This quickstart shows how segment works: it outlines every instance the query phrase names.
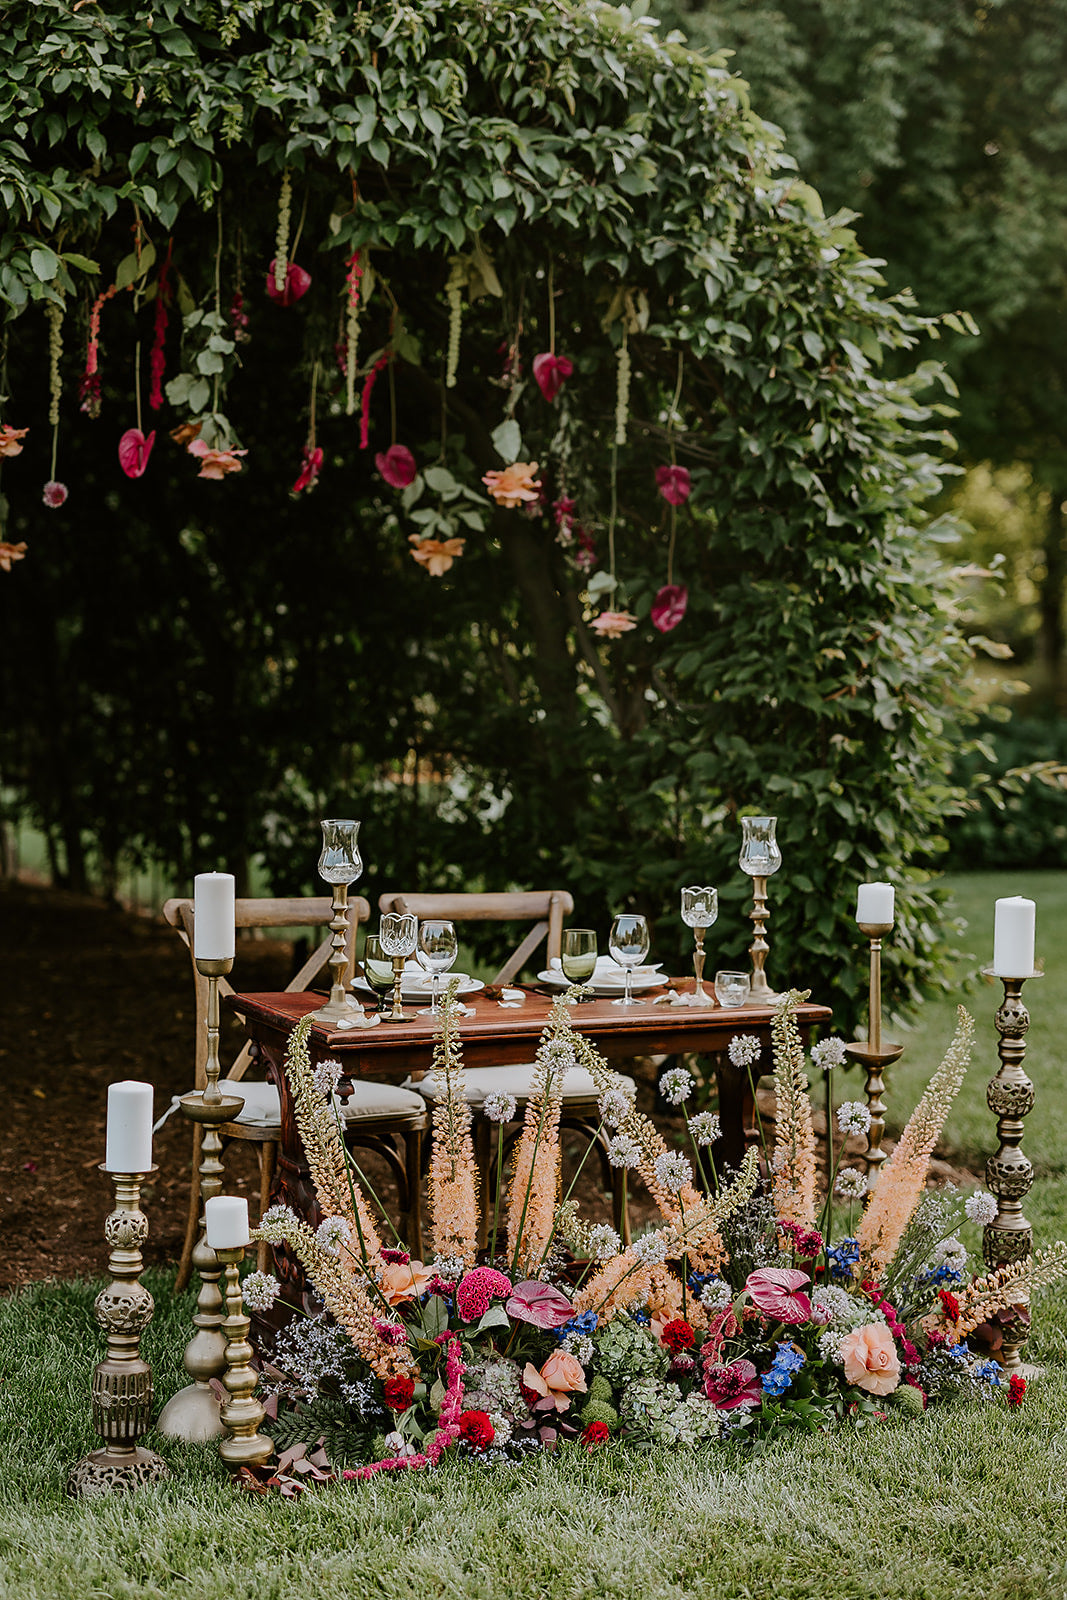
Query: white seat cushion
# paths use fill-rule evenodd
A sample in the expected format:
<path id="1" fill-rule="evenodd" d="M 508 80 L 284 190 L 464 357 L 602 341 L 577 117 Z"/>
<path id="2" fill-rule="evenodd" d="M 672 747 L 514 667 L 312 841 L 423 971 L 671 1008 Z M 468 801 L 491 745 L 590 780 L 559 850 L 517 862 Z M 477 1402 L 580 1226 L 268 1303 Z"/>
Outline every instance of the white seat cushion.
<path id="1" fill-rule="evenodd" d="M 532 1091 L 535 1063 L 468 1069 L 465 1077 L 467 1102 L 473 1107 L 480 1106 L 490 1093 L 507 1093 L 520 1100 L 528 1098 Z M 601 1093 L 595 1081 L 585 1068 L 575 1066 L 568 1069 L 563 1079 L 563 1099 L 596 1099 Z M 407 1079 L 409 1086 L 431 1101 L 437 1098 L 437 1078 L 431 1071 L 417 1084 Z M 634 1079 L 619 1074 L 620 1085 L 635 1093 Z"/>
<path id="2" fill-rule="evenodd" d="M 420 1095 L 402 1087 L 361 1080 L 355 1084 L 353 1093 L 344 1108 L 345 1120 L 349 1122 L 367 1119 L 423 1112 L 426 1104 Z M 242 1080 L 231 1085 L 227 1091 L 244 1096 L 245 1104 L 235 1121 L 257 1127 L 277 1127 L 280 1133 L 280 1107 L 278 1090 L 273 1083 Z"/>

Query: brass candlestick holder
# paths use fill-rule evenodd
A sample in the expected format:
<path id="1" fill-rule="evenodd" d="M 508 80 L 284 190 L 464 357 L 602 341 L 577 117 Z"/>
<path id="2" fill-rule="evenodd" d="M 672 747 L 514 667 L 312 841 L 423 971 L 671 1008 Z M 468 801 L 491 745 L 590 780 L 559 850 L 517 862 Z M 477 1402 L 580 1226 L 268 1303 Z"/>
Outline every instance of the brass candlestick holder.
<path id="1" fill-rule="evenodd" d="M 92 1387 L 92 1423 L 105 1445 L 84 1458 L 71 1470 L 66 1489 L 72 1497 L 94 1497 L 135 1489 L 166 1474 L 167 1468 L 161 1457 L 136 1443 L 150 1425 L 153 1396 L 151 1367 L 140 1356 L 140 1336 L 152 1317 L 154 1306 L 151 1294 L 139 1281 L 143 1263 L 141 1248 L 148 1236 L 148 1220 L 140 1208 L 140 1184 L 159 1170 L 154 1166 L 141 1173 L 110 1173 L 115 1189 L 115 1207 L 106 1220 L 104 1231 L 110 1249 L 109 1268 L 111 1280 L 94 1302 L 94 1316 L 107 1337 L 108 1355 L 95 1369 Z"/>
<path id="2" fill-rule="evenodd" d="M 221 1408 L 221 1420 L 230 1435 L 222 1439 L 219 1448 L 220 1457 L 233 1469 L 260 1464 L 270 1459 L 274 1452 L 273 1440 L 257 1431 L 265 1416 L 264 1407 L 255 1396 L 259 1376 L 250 1364 L 254 1351 L 248 1340 L 250 1318 L 245 1314 L 238 1268 L 245 1252 L 241 1246 L 214 1252 L 225 1270 L 224 1284 L 226 1315 L 221 1326 L 226 1337 L 223 1383 L 231 1397 Z"/>
<path id="3" fill-rule="evenodd" d="M 390 1012 L 380 1017 L 383 1023 L 401 1023 L 414 1020 L 414 1014 L 403 1011 L 402 998 L 402 985 L 406 956 L 402 955 L 393 955 L 392 960 L 394 976 Z"/>
<path id="4" fill-rule="evenodd" d="M 220 1065 L 219 1050 L 219 980 L 232 970 L 233 958 L 195 958 L 196 968 L 208 981 L 206 1087 L 181 1097 L 182 1114 L 202 1127 L 199 1185 L 202 1205 L 200 1236 L 192 1254 L 192 1265 L 202 1280 L 193 1321 L 196 1332 L 184 1351 L 183 1364 L 193 1381 L 170 1398 L 161 1413 L 158 1426 L 162 1434 L 193 1444 L 221 1436 L 220 1404 L 209 1380 L 221 1377 L 225 1369 L 225 1338 L 222 1332 L 223 1302 L 218 1286 L 221 1269 L 216 1254 L 207 1243 L 203 1208 L 209 1198 L 222 1193 L 224 1169 L 221 1159 L 222 1143 L 218 1128 L 236 1117 L 244 1105 L 244 1097 L 222 1094 L 219 1088 Z"/>
<path id="5" fill-rule="evenodd" d="M 750 915 L 754 925 L 754 938 L 749 951 L 752 962 L 749 996 L 744 1003 L 748 1005 L 768 1006 L 777 1002 L 782 997 L 772 989 L 764 969 L 770 946 L 764 934 L 769 917 L 767 906 L 767 877 L 753 874 L 754 905 Z"/>
<path id="6" fill-rule="evenodd" d="M 331 973 L 331 988 L 328 1002 L 314 1013 L 315 1022 L 329 1026 L 344 1022 L 346 1026 L 361 1027 L 377 1026 L 379 1019 L 377 1013 L 367 1015 L 360 1004 L 347 993 L 345 985 L 348 964 L 347 949 L 349 926 L 348 884 L 334 884 L 332 908 L 334 915 L 329 925 L 332 932 L 332 948 L 328 963 Z"/>
<path id="7" fill-rule="evenodd" d="M 1025 977 L 1001 977 L 1005 996 L 993 1019 L 997 1031 L 1000 1068 L 987 1087 L 987 1104 L 997 1118 L 998 1150 L 986 1164 L 986 1183 L 998 1200 L 998 1214 L 983 1230 L 983 1256 L 990 1270 L 1022 1261 L 1032 1254 L 1034 1232 L 1021 1207 L 1033 1180 L 1033 1166 L 1021 1149 L 1025 1119 L 1035 1104 L 1035 1088 L 1023 1069 L 1030 1016 L 1020 996 Z M 1017 1334 L 1011 1324 L 1004 1331 L 1003 1345 L 996 1357 L 1008 1372 L 1033 1373 L 1039 1369 L 1024 1366 L 1019 1351 L 1026 1341 L 1027 1331 Z M 1043 973 L 1035 971 L 1027 975 L 1030 979 L 1042 978 Z M 983 968 L 983 975 L 996 976 L 990 968 Z M 1019 1304 L 1028 1304 L 1030 1297 L 1026 1293 Z"/>
<path id="8" fill-rule="evenodd" d="M 882 1039 L 881 972 L 881 940 L 891 932 L 893 924 L 889 923 L 858 923 L 860 930 L 869 940 L 870 951 L 869 1017 L 867 1042 L 856 1041 L 846 1044 L 846 1053 L 866 1066 L 867 1075 L 865 1089 L 867 1107 L 871 1117 L 867 1148 L 864 1158 L 869 1183 L 873 1188 L 879 1170 L 887 1157 L 881 1146 L 885 1128 L 886 1105 L 883 1097 L 886 1087 L 882 1072 L 903 1054 L 904 1045 Z"/>
<path id="9" fill-rule="evenodd" d="M 405 962 L 415 951 L 418 937 L 418 919 L 413 913 L 385 913 L 380 921 L 379 942 L 382 953 L 392 960 L 393 972 L 392 1010 L 381 1019 L 386 1023 L 400 1023 L 414 1020 L 412 1014 L 404 1012 L 402 1004 L 402 981 Z"/>

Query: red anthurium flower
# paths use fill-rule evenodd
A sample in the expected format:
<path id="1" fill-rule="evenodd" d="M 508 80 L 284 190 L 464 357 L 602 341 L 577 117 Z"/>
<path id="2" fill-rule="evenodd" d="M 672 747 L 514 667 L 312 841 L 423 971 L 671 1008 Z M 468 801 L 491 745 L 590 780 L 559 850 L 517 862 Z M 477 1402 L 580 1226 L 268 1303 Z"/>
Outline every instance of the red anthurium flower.
<path id="1" fill-rule="evenodd" d="M 126 431 L 119 440 L 118 451 L 119 463 L 124 473 L 131 478 L 139 478 L 145 472 L 156 435 L 154 430 L 146 437 L 140 429 L 134 428 Z"/>
<path id="2" fill-rule="evenodd" d="M 689 471 L 685 468 L 675 465 L 664 465 L 657 468 L 655 475 L 657 486 L 662 497 L 670 504 L 676 506 L 683 504 L 688 498 L 691 492 L 691 480 Z"/>
<path id="3" fill-rule="evenodd" d="M 534 376 L 545 400 L 551 403 L 555 400 L 564 381 L 573 374 L 573 364 L 570 359 L 547 352 L 536 355 L 532 362 Z"/>
<path id="4" fill-rule="evenodd" d="M 376 453 L 375 464 L 378 471 L 387 484 L 395 488 L 404 488 L 411 484 L 417 474 L 417 465 L 412 453 L 406 446 L 394 444 L 387 451 Z"/>
<path id="5" fill-rule="evenodd" d="M 676 585 L 666 585 L 659 590 L 651 608 L 651 619 L 655 627 L 662 633 L 667 633 L 680 624 L 686 614 L 688 599 L 688 592 L 686 588 Z"/>
<path id="6" fill-rule="evenodd" d="M 305 446 L 301 470 L 297 480 L 292 487 L 292 492 L 296 494 L 313 487 L 317 481 L 322 464 L 324 453 L 322 447 L 313 447 Z"/>
<path id="7" fill-rule="evenodd" d="M 267 273 L 266 286 L 269 297 L 277 303 L 287 307 L 292 305 L 306 293 L 311 283 L 311 275 L 296 263 L 290 262 L 287 268 L 284 286 L 280 291 L 276 286 L 273 259 Z"/>
<path id="8" fill-rule="evenodd" d="M 795 1269 L 764 1268 L 751 1273 L 746 1280 L 746 1288 L 753 1302 L 760 1310 L 784 1323 L 798 1324 L 811 1319 L 812 1307 L 808 1296 L 798 1291 L 811 1280 L 807 1274 Z"/>

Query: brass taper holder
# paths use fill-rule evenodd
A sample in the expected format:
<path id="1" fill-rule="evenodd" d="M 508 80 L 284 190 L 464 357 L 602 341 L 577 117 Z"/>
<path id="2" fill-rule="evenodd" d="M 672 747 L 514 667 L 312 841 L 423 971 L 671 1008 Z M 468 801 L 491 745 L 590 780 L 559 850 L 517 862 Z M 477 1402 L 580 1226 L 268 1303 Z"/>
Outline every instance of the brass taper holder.
<path id="1" fill-rule="evenodd" d="M 110 1173 L 115 1190 L 115 1207 L 106 1220 L 103 1232 L 110 1248 L 109 1269 L 111 1280 L 94 1301 L 94 1316 L 107 1337 L 108 1354 L 95 1368 L 92 1386 L 93 1425 L 105 1445 L 81 1460 L 68 1475 L 67 1492 L 74 1497 L 94 1497 L 136 1489 L 165 1475 L 168 1469 L 161 1457 L 136 1443 L 150 1426 L 153 1395 L 151 1367 L 140 1355 L 140 1336 L 152 1317 L 154 1305 L 150 1292 L 139 1282 L 143 1264 L 142 1247 L 148 1235 L 148 1220 L 140 1208 L 141 1182 L 158 1172 L 155 1166 L 138 1173 Z"/>
<path id="2" fill-rule="evenodd" d="M 402 986 L 405 963 L 407 958 L 403 955 L 394 955 L 392 959 L 394 977 L 392 995 L 392 1008 L 390 1012 L 381 1016 L 381 1022 L 386 1023 L 401 1023 L 414 1020 L 414 1014 L 403 1011 L 402 996 Z"/>
<path id="3" fill-rule="evenodd" d="M 218 1260 L 224 1267 L 225 1318 L 221 1325 L 226 1338 L 224 1371 L 221 1379 L 231 1398 L 221 1408 L 221 1420 L 229 1435 L 221 1440 L 218 1453 L 228 1466 L 235 1469 L 261 1464 L 274 1454 L 273 1440 L 257 1431 L 265 1416 L 264 1407 L 255 1396 L 259 1376 L 250 1364 L 254 1353 L 248 1338 L 250 1319 L 245 1312 L 239 1274 L 239 1266 L 244 1254 L 244 1246 L 215 1251 Z"/>
<path id="4" fill-rule="evenodd" d="M 1023 1261 L 1033 1253 L 1033 1230 L 1022 1209 L 1022 1202 L 1033 1182 L 1033 1165 L 1021 1150 L 1025 1119 L 1035 1104 L 1034 1085 L 1023 1069 L 1030 1018 L 1021 996 L 1023 982 L 1045 975 L 1036 970 L 1025 977 L 1000 977 L 1004 990 L 1004 999 L 994 1016 L 1001 1067 L 987 1087 L 987 1104 L 997 1118 L 998 1150 L 986 1163 L 986 1183 L 998 1200 L 998 1214 L 983 1230 L 983 1257 L 990 1270 Z M 995 1356 L 1006 1370 L 1024 1375 L 1038 1371 L 1023 1364 L 1019 1353 L 1029 1334 L 1024 1324 L 1022 1334 L 1016 1334 L 1014 1323 L 1004 1327 L 1003 1344 Z M 1029 1304 L 1029 1295 L 1025 1292 L 1018 1304 Z M 996 976 L 989 967 L 982 969 L 985 976 Z"/>
<path id="5" fill-rule="evenodd" d="M 752 875 L 754 902 L 750 916 L 754 926 L 754 939 L 749 951 L 752 961 L 752 971 L 749 994 L 744 1004 L 749 1005 L 769 1006 L 777 1002 L 782 997 L 772 990 L 764 970 L 769 947 L 764 931 L 769 918 L 767 907 L 767 876 Z"/>
<path id="6" fill-rule="evenodd" d="M 873 1187 L 881 1166 L 888 1157 L 882 1147 L 887 1107 L 883 1098 L 886 1088 L 882 1072 L 903 1054 L 904 1045 L 882 1039 L 881 958 L 882 939 L 892 931 L 893 923 L 861 923 L 857 926 L 869 941 L 870 966 L 868 1040 L 847 1043 L 846 1050 L 851 1057 L 863 1063 L 867 1072 L 865 1088 L 866 1103 L 871 1119 L 864 1158 L 869 1184 Z"/>
<path id="7" fill-rule="evenodd" d="M 331 1028 L 342 1021 L 349 1027 L 368 1027 L 377 1025 L 380 1020 L 376 1012 L 368 1017 L 360 1004 L 349 996 L 346 989 L 348 962 L 347 950 L 349 930 L 348 884 L 333 884 L 332 919 L 329 925 L 332 933 L 332 948 L 328 963 L 331 973 L 331 987 L 329 1001 L 313 1014 L 315 1023 Z"/>

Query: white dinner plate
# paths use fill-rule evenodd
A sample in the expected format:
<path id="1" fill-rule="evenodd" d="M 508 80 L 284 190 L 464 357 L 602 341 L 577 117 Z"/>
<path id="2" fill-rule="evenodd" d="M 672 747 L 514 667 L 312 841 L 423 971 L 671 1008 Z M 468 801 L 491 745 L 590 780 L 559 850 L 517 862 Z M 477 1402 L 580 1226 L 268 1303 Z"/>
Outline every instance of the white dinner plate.
<path id="1" fill-rule="evenodd" d="M 431 999 L 430 981 L 413 983 L 406 976 L 402 981 L 402 999 L 405 1003 L 416 1004 L 429 1004 Z M 476 994 L 485 988 L 485 982 L 466 976 L 460 984 L 457 992 L 460 997 Z M 364 996 L 373 996 L 375 992 L 362 976 L 352 980 L 351 986 L 352 992 Z M 439 997 L 443 997 L 448 982 L 448 974 L 443 974 L 441 980 L 439 990 Z M 388 1002 L 390 990 L 385 997 Z"/>
<path id="2" fill-rule="evenodd" d="M 621 995 L 625 993 L 625 975 L 620 967 L 618 978 L 600 972 L 588 986 L 594 994 L 607 997 Z M 632 991 L 636 993 L 664 985 L 668 981 L 658 970 L 651 968 L 636 968 L 632 974 Z M 571 981 L 558 970 L 547 969 L 538 973 L 538 980 L 545 985 L 563 991 L 571 986 Z"/>

